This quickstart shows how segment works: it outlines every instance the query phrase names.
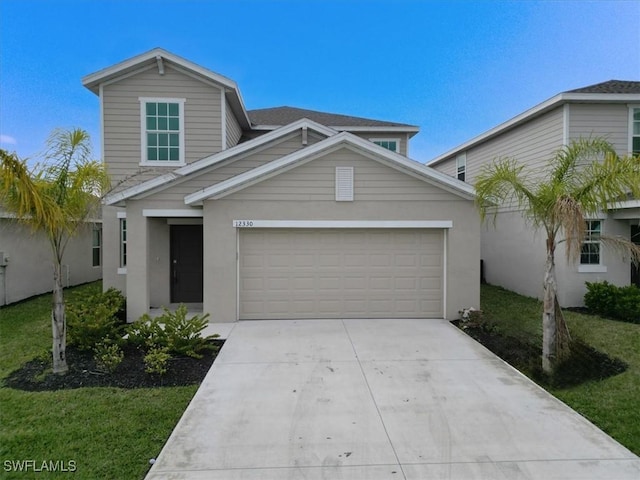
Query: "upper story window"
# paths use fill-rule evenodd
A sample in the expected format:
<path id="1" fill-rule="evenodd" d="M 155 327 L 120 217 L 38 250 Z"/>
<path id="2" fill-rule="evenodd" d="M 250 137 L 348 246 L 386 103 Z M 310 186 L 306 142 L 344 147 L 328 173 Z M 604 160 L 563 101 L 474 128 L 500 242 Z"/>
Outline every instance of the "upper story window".
<path id="1" fill-rule="evenodd" d="M 640 107 L 634 107 L 630 109 L 630 152 L 634 154 L 640 154 Z"/>
<path id="2" fill-rule="evenodd" d="M 399 153 L 399 149 L 400 141 L 399 139 L 381 138 L 372 138 L 369 140 L 376 144 L 394 152 Z"/>
<path id="3" fill-rule="evenodd" d="M 457 179 L 462 181 L 466 181 L 466 153 L 462 153 L 456 156 L 456 171 Z"/>
<path id="4" fill-rule="evenodd" d="M 158 98 L 140 98 L 141 108 L 142 154 L 141 163 L 148 165 L 184 165 L 184 99 Z"/>
<path id="5" fill-rule="evenodd" d="M 602 227 L 602 220 L 590 220 L 587 221 L 585 238 L 581 248 L 580 263 L 582 265 L 601 265 L 601 246 L 600 239 Z"/>

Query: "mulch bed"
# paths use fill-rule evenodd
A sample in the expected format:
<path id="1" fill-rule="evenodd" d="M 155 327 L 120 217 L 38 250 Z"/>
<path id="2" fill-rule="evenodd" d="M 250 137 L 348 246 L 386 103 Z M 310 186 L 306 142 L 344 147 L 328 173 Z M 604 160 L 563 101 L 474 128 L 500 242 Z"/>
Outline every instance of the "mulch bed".
<path id="1" fill-rule="evenodd" d="M 483 323 L 465 323 L 457 320 L 452 323 L 511 365 L 530 376 L 539 383 L 558 388 L 574 386 L 589 381 L 598 381 L 624 372 L 629 366 L 620 359 L 610 357 L 579 340 L 573 340 L 571 347 L 571 351 L 568 357 L 557 366 L 552 376 L 545 374 L 541 368 L 541 348 L 517 338 L 503 335 L 489 324 Z"/>
<path id="2" fill-rule="evenodd" d="M 144 353 L 132 346 L 123 347 L 124 359 L 113 374 L 99 371 L 93 358 L 93 353 L 88 351 L 80 351 L 71 346 L 67 348 L 66 354 L 69 371 L 63 375 L 52 374 L 50 359 L 37 358 L 28 362 L 4 379 L 4 386 L 16 389 L 30 391 L 47 391 L 88 387 L 115 387 L 128 389 L 139 388 L 183 386 L 201 383 L 216 357 L 219 349 L 225 341 L 214 339 L 212 349 L 203 351 L 203 358 L 177 357 L 170 359 L 167 372 L 162 375 L 146 373 L 143 361 Z"/>

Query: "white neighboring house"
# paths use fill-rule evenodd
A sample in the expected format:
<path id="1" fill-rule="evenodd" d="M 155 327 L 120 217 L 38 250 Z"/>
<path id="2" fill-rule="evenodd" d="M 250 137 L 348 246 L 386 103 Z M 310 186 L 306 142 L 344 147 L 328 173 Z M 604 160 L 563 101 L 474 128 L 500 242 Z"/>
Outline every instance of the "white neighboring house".
<path id="1" fill-rule="evenodd" d="M 574 139 L 599 136 L 610 141 L 620 155 L 640 154 L 640 81 L 612 80 L 559 94 L 482 134 L 437 157 L 429 163 L 430 167 L 473 185 L 482 166 L 499 157 L 513 157 L 527 164 L 527 171 L 537 172 L 542 175 L 553 153 Z M 580 259 L 576 264 L 567 264 L 561 247 L 557 252 L 556 264 L 559 288 L 558 297 L 562 306 L 581 306 L 586 289 L 585 282 L 606 281 L 621 286 L 632 284 L 640 286 L 640 274 L 630 261 L 600 244 L 598 235 L 620 236 L 640 244 L 640 199 L 624 199 L 616 208 L 589 219 L 588 232 Z M 519 212 L 502 211 L 497 218 L 496 228 L 489 222 L 482 229 L 482 255 L 486 281 L 529 296 L 541 298 L 545 257 L 544 234 L 535 235 L 533 230 L 525 224 Z"/>
<path id="2" fill-rule="evenodd" d="M 0 306 L 13 303 L 33 296 L 53 291 L 53 271 L 51 247 L 43 234 L 39 232 L 33 232 L 28 226 L 19 223 L 10 215 L 0 210 Z M 77 235 L 70 240 L 63 259 L 63 285 L 66 287 L 102 279 L 102 229 L 101 222 L 88 222 Z"/>

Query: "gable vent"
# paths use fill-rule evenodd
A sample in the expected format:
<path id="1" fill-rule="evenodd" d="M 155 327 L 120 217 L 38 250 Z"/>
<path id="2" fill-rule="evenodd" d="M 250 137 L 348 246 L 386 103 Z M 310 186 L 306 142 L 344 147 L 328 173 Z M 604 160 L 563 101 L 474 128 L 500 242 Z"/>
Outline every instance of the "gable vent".
<path id="1" fill-rule="evenodd" d="M 336 167 L 336 201 L 353 201 L 354 195 L 353 181 L 354 177 L 354 171 L 353 167 Z"/>

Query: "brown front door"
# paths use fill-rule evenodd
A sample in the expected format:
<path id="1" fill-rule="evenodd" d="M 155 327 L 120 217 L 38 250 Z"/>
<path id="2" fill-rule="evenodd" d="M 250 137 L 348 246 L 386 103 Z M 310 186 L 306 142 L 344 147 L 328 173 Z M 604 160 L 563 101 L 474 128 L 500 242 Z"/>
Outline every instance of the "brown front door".
<path id="1" fill-rule="evenodd" d="M 640 287 L 640 266 L 632 264 L 631 265 L 631 283 L 639 287 Z M 640 245 L 640 225 L 631 225 L 631 241 L 636 244 Z"/>
<path id="2" fill-rule="evenodd" d="M 172 225 L 170 231 L 171 269 L 171 303 L 199 303 L 203 301 L 203 230 L 202 225 Z"/>

